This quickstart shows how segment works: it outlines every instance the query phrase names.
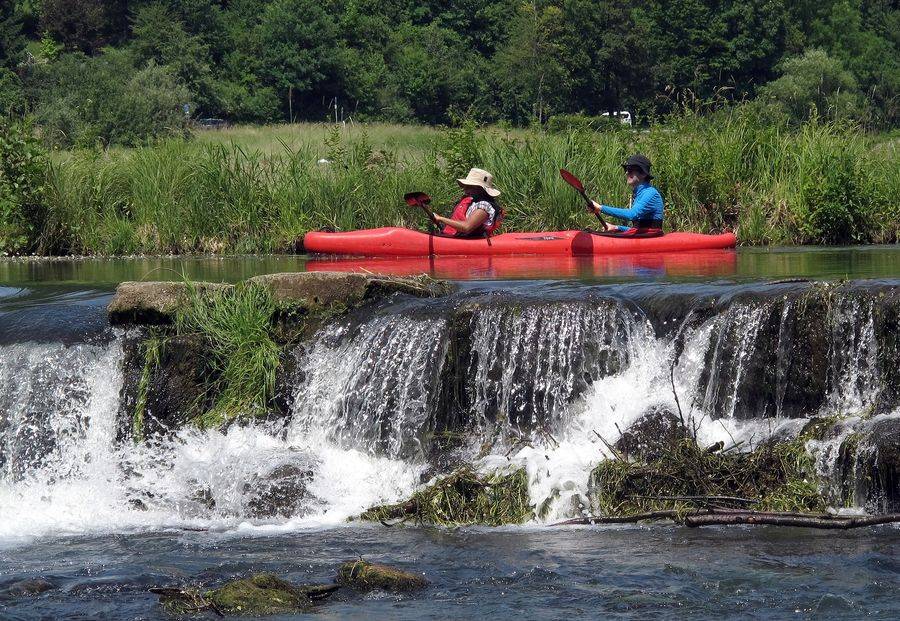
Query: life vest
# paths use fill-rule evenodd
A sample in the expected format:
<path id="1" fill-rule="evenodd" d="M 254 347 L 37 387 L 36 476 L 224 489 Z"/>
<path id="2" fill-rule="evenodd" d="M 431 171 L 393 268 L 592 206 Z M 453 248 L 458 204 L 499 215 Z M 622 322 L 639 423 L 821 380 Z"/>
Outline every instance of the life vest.
<path id="1" fill-rule="evenodd" d="M 489 237 L 501 226 L 503 218 L 505 215 L 503 211 L 497 204 L 492 201 L 486 201 L 491 203 L 495 210 L 494 222 L 489 226 L 482 225 L 481 230 L 472 233 L 468 235 L 469 237 L 482 236 Z M 451 214 L 450 219 L 461 221 L 465 221 L 469 207 L 476 201 L 472 196 L 464 196 L 456 205 Z M 442 231 L 444 235 L 461 236 L 461 233 L 449 225 L 445 225 Z"/>

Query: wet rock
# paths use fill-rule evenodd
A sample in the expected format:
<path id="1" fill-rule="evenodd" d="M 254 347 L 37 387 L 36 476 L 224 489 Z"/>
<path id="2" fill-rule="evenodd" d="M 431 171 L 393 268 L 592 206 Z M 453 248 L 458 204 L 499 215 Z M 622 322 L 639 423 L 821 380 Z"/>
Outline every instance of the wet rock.
<path id="1" fill-rule="evenodd" d="M 690 436 L 677 415 L 664 406 L 658 405 L 650 408 L 634 423 L 627 429 L 615 443 L 615 448 L 625 456 L 635 457 L 643 461 L 654 461 L 662 457 L 679 441 Z"/>
<path id="2" fill-rule="evenodd" d="M 206 396 L 205 388 L 209 371 L 204 341 L 196 335 L 166 337 L 160 353 L 159 365 L 152 369 L 146 397 L 146 405 L 144 419 L 144 437 L 146 438 L 178 430 L 193 418 L 203 406 L 203 401 Z"/>
<path id="3" fill-rule="evenodd" d="M 699 384 L 705 409 L 716 418 L 730 416 L 742 419 L 769 417 L 803 417 L 815 414 L 825 399 L 830 347 L 827 303 L 830 291 L 823 288 L 809 288 L 770 298 L 755 296 L 734 299 L 716 318 Z"/>
<path id="4" fill-rule="evenodd" d="M 307 485 L 313 477 L 314 471 L 307 465 L 284 464 L 278 467 L 263 477 L 258 478 L 246 484 L 244 488 L 244 493 L 250 496 L 246 504 L 247 515 L 252 518 L 290 517 L 298 514 L 302 508 L 304 501 L 308 497 Z"/>
<path id="5" fill-rule="evenodd" d="M 361 273 L 339 272 L 305 272 L 269 274 L 253 277 L 247 281 L 264 286 L 271 290 L 279 306 L 313 312 L 337 308 L 350 308 L 358 305 L 367 300 L 382 297 L 395 292 L 401 292 L 420 297 L 435 297 L 448 294 L 452 289 L 448 283 L 432 279 L 426 276 L 404 278 L 381 276 Z"/>
<path id="6" fill-rule="evenodd" d="M 877 357 L 877 364 L 881 374 L 881 386 L 875 401 L 875 412 L 879 414 L 887 413 L 892 411 L 900 406 L 900 287 L 879 291 L 875 308 L 874 325 L 875 333 L 879 339 L 879 345 Z"/>
<path id="7" fill-rule="evenodd" d="M 166 324 L 171 323 L 176 313 L 189 299 L 189 284 L 182 282 L 149 282 L 123 282 L 117 288 L 116 293 L 109 305 L 107 311 L 110 323 L 115 324 L 135 323 L 140 324 Z M 233 285 L 199 282 L 190 285 L 203 293 L 230 289 Z"/>
<path id="8" fill-rule="evenodd" d="M 843 441 L 840 451 L 840 469 L 846 496 L 854 505 L 863 506 L 869 513 L 893 513 L 900 512 L 900 416 L 887 415 L 875 419 L 861 425 Z"/>
<path id="9" fill-rule="evenodd" d="M 423 576 L 403 571 L 386 565 L 359 560 L 344 562 L 339 569 L 336 579 L 337 584 L 353 588 L 359 591 L 366 591 L 376 589 L 394 592 L 400 592 L 416 590 L 426 587 L 429 583 Z"/>

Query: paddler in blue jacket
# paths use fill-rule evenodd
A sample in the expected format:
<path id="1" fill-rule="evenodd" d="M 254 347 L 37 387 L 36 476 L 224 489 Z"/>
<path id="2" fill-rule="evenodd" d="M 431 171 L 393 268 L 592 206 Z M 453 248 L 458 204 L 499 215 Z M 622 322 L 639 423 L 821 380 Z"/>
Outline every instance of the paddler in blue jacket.
<path id="1" fill-rule="evenodd" d="M 649 183 L 653 179 L 650 160 L 642 154 L 635 154 L 628 158 L 622 166 L 625 172 L 627 184 L 632 188 L 632 198 L 628 209 L 604 205 L 591 201 L 595 214 L 600 213 L 632 222 L 632 227 L 607 224 L 607 231 L 625 236 L 635 236 L 648 237 L 662 235 L 662 224 L 664 212 L 664 205 L 662 197 L 657 189 Z"/>

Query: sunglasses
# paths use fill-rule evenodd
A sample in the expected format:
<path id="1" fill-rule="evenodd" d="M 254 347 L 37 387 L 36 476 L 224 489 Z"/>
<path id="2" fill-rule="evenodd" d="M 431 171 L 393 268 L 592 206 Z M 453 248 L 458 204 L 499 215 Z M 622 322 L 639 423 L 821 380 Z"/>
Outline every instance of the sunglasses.
<path id="1" fill-rule="evenodd" d="M 629 167 L 625 169 L 625 174 L 628 175 L 636 175 L 640 173 L 641 171 L 640 169 L 632 167 Z"/>

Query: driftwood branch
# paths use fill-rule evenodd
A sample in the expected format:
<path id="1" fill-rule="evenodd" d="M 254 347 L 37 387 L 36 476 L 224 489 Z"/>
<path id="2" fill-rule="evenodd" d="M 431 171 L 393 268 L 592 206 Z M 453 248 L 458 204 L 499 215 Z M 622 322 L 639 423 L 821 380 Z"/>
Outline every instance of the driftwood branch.
<path id="1" fill-rule="evenodd" d="M 846 517 L 838 516 L 813 516 L 802 514 L 791 514 L 787 513 L 775 514 L 750 512 L 742 513 L 734 513 L 726 514 L 690 515 L 685 517 L 684 524 L 690 527 L 695 527 L 713 525 L 766 525 L 815 528 L 820 529 L 838 529 L 842 530 L 883 524 L 900 522 L 900 514 L 891 514 L 875 516 Z"/>
<path id="2" fill-rule="evenodd" d="M 638 495 L 629 495 L 629 499 L 661 500 L 674 501 L 712 502 L 727 502 L 741 504 L 753 504 L 759 502 L 758 500 L 729 496 L 705 495 L 681 496 L 660 496 Z"/>

